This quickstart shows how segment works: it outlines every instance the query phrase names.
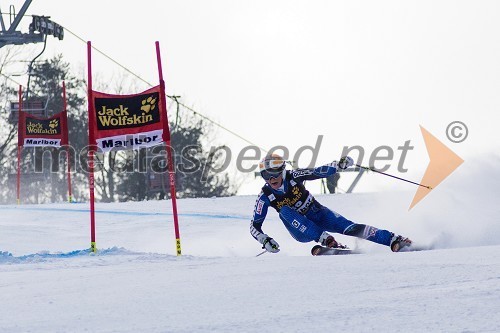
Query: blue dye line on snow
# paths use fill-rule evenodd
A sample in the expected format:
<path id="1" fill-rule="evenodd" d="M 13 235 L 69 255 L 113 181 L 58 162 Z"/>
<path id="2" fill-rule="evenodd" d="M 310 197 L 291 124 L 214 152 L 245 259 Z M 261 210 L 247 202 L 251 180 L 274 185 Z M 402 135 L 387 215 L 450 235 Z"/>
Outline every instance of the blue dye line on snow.
<path id="1" fill-rule="evenodd" d="M 82 250 L 76 250 L 64 253 L 58 253 L 42 252 L 33 254 L 29 254 L 20 256 L 15 256 L 9 252 L 0 251 L 0 264 L 6 264 L 26 262 L 35 262 L 44 261 L 47 259 L 74 258 L 72 257 L 87 256 L 93 254 L 90 249 L 86 249 Z M 114 247 L 112 248 L 98 250 L 97 256 L 107 255 L 119 255 L 142 254 L 136 252 L 125 250 L 127 249 Z"/>
<path id="2" fill-rule="evenodd" d="M 136 216 L 172 216 L 172 213 L 152 212 L 141 212 L 127 211 L 105 210 L 95 210 L 96 213 L 107 214 L 121 215 Z M 22 207 L 0 206 L 0 209 L 9 210 L 19 210 L 42 211 L 49 211 L 72 212 L 80 212 L 89 213 L 89 209 L 80 209 L 58 208 L 46 208 L 26 207 Z M 250 220 L 250 218 L 246 217 L 230 215 L 215 214 L 201 213 L 180 213 L 179 216 L 192 217 L 200 217 L 214 219 L 229 219 L 246 220 Z"/>
<path id="3" fill-rule="evenodd" d="M 36 258 L 66 258 L 73 257 L 90 254 L 90 249 L 86 249 L 84 250 L 77 250 L 65 253 L 44 253 L 44 252 L 19 256 L 18 257 L 14 256 L 9 252 L 0 252 L 0 262 L 2 258 L 5 259 L 11 259 L 24 260 Z"/>
<path id="4" fill-rule="evenodd" d="M 0 251 L 0 265 L 5 264 L 31 263 L 44 262 L 51 259 L 63 259 L 76 257 L 81 256 L 87 256 L 91 254 L 90 249 L 83 250 L 77 250 L 65 253 L 54 253 L 44 252 L 19 256 L 14 256 L 13 253 Z"/>

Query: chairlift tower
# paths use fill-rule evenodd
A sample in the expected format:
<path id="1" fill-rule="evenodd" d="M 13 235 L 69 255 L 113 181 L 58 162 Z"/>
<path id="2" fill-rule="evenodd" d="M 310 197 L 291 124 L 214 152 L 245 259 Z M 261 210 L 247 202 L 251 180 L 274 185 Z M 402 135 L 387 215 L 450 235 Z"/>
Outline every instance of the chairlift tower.
<path id="1" fill-rule="evenodd" d="M 16 30 L 32 1 L 33 0 L 26 0 L 17 16 L 14 8 L 11 4 L 9 11 L 10 25 L 7 29 L 2 15 L 0 15 L 0 48 L 7 45 L 22 45 L 24 44 L 46 42 L 46 38 L 51 35 L 61 40 L 64 38 L 64 30 L 62 26 L 50 20 L 50 16 L 44 16 L 32 15 L 32 21 L 29 26 L 29 33 L 24 33 Z M 44 103 L 42 98 L 29 98 L 29 83 L 31 75 L 31 66 L 35 59 L 42 54 L 45 49 L 45 46 L 41 53 L 31 61 L 28 72 L 28 88 L 25 93 L 24 111 L 30 114 L 41 117 L 47 117 L 46 105 L 48 101 Z M 18 101 L 13 101 L 10 106 L 11 108 L 11 113 L 9 117 L 9 122 L 13 123 L 17 123 L 19 115 L 19 105 Z"/>
<path id="2" fill-rule="evenodd" d="M 19 45 L 43 42 L 48 35 L 52 35 L 60 40 L 64 39 L 64 30 L 62 26 L 50 20 L 50 16 L 42 16 L 32 15 L 32 22 L 29 27 L 29 33 L 24 33 L 16 30 L 21 20 L 25 14 L 32 1 L 33 0 L 26 0 L 23 5 L 19 13 L 16 15 L 15 11 L 11 5 L 9 12 L 11 20 L 10 26 L 7 29 L 2 15 L 0 15 L 0 24 L 1 28 L 0 35 L 0 48 L 7 45 Z"/>

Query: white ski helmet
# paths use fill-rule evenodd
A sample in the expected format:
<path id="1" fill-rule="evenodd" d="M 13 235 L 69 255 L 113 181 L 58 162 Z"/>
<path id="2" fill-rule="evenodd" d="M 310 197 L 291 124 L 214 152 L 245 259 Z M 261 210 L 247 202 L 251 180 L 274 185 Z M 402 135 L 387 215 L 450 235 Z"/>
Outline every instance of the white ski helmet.
<path id="1" fill-rule="evenodd" d="M 280 155 L 276 154 L 268 154 L 263 158 L 259 164 L 260 173 L 262 177 L 266 180 L 273 178 L 277 178 L 281 175 L 284 175 L 286 168 L 285 160 Z"/>

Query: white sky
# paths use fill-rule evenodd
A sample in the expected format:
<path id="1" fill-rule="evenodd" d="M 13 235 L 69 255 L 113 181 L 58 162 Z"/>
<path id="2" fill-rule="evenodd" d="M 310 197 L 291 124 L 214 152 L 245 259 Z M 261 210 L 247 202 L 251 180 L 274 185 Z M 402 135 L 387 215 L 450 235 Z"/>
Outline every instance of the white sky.
<path id="1" fill-rule="evenodd" d="M 93 1 L 34 0 L 27 14 L 47 15 L 151 83 L 156 84 L 157 78 L 154 42 L 160 41 L 167 94 L 182 95 L 181 101 L 262 147 L 285 145 L 293 155 L 302 145 L 315 145 L 318 135 L 324 135 L 317 165 L 339 158 L 343 146 L 363 145 L 368 155 L 378 146 L 387 145 L 395 150 L 394 164 L 388 171 L 419 182 L 429 161 L 418 125 L 426 128 L 467 162 L 492 152 L 498 153 L 500 138 L 498 134 L 500 98 L 500 3 L 493 1 L 232 1 Z M 67 32 L 64 40 L 49 39 L 45 58 L 60 53 L 82 71 L 86 64 L 86 45 Z M 463 122 L 469 127 L 469 136 L 463 143 L 455 144 L 446 139 L 445 127 L 455 119 Z M 103 77 L 120 74 L 121 68 L 94 51 L 94 74 Z M 383 176 L 369 175 L 360 184 L 360 191 L 404 186 Z M 400 155 L 396 148 L 408 140 L 414 146 L 405 163 L 408 173 L 398 174 L 397 163 Z M 246 143 L 221 130 L 218 139 L 232 149 L 234 158 Z M 257 193 L 262 182 L 249 180 L 241 189 L 242 194 Z M 2 1 L 1 12 L 7 12 L 11 3 L 19 11 L 24 1 Z M 305 153 L 298 165 L 307 166 L 311 156 Z M 19 29 L 26 33 L 30 19 L 24 18 Z M 25 47 L 27 53 L 42 49 L 40 45 Z M 362 164 L 369 164 L 367 155 Z"/>

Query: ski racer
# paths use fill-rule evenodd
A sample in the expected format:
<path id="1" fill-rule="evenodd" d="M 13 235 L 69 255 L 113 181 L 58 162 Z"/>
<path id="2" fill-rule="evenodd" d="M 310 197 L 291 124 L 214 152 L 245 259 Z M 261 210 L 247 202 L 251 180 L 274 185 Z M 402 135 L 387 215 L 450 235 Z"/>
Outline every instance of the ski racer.
<path id="1" fill-rule="evenodd" d="M 306 242 L 315 241 L 328 248 L 335 248 L 339 246 L 338 242 L 327 232 L 333 232 L 364 239 L 390 247 L 393 253 L 411 245 L 411 240 L 386 230 L 378 229 L 372 226 L 354 223 L 339 214 L 320 204 L 309 192 L 304 185 L 304 181 L 325 178 L 334 174 L 339 169 L 343 170 L 353 165 L 353 159 L 348 156 L 343 157 L 338 161 L 315 168 L 287 170 L 285 160 L 278 154 L 269 154 L 259 163 L 260 173 L 266 182 L 256 201 L 250 228 L 251 235 L 262 244 L 262 248 L 272 253 L 280 252 L 279 245 L 274 239 L 263 232 L 262 225 L 266 217 L 269 207 L 273 207 L 279 214 L 281 220 L 294 239 L 300 242 Z"/>

